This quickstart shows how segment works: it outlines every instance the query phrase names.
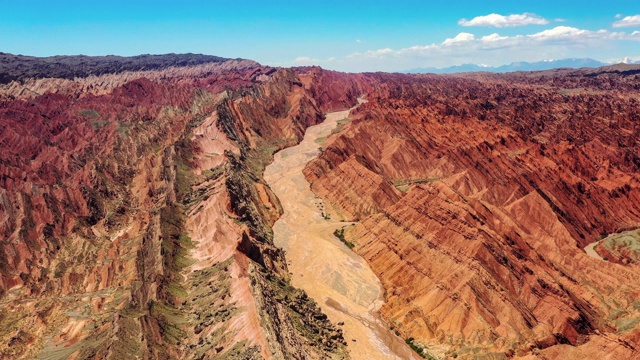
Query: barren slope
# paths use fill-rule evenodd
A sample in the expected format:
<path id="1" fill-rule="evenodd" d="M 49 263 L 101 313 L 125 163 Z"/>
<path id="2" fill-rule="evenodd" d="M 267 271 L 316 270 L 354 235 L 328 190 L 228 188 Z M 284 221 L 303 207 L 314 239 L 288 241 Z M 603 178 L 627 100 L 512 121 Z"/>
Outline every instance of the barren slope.
<path id="1" fill-rule="evenodd" d="M 291 287 L 282 251 L 273 246 L 270 226 L 281 213 L 276 199 L 261 180 L 262 169 L 277 149 L 299 142 L 305 128 L 322 120 L 322 113 L 334 106 L 353 106 L 357 90 L 353 81 L 336 82 L 340 95 L 329 88 L 319 91 L 315 88 L 325 75 L 318 68 L 299 72 L 264 68 L 251 61 L 234 61 L 68 79 L 50 78 L 9 83 L 0 88 L 0 235 L 0 344 L 0 357 L 60 359 L 67 358 L 309 358 L 346 357 L 343 335 L 302 291 Z"/>
<path id="2" fill-rule="evenodd" d="M 450 349 L 440 355 L 470 357 L 482 354 L 499 357 L 532 354 L 559 354 L 560 343 L 574 346 L 568 354 L 576 358 L 596 354 L 627 358 L 638 356 L 640 274 L 636 265 L 624 266 L 587 257 L 582 248 L 602 235 L 640 224 L 640 196 L 639 119 L 637 94 L 602 89 L 602 84 L 617 80 L 625 91 L 635 79 L 606 73 L 602 77 L 582 74 L 550 80 L 499 76 L 477 80 L 448 76 L 369 75 L 381 83 L 358 110 L 358 117 L 304 170 L 314 192 L 338 208 L 346 220 L 360 220 L 360 224 L 345 233 L 378 276 L 387 292 L 383 315 L 407 337 L 414 337 L 429 346 L 445 345 Z M 566 90 L 576 82 L 588 88 Z"/>
<path id="3" fill-rule="evenodd" d="M 417 348 L 424 345 L 441 357 L 474 358 L 640 358 L 640 280 L 635 231 L 640 224 L 640 113 L 637 69 L 628 67 L 583 71 L 555 71 L 532 74 L 446 76 L 336 73 L 315 68 L 273 69 L 245 60 L 204 59 L 197 56 L 186 67 L 167 57 L 148 68 L 143 60 L 113 71 L 112 59 L 85 59 L 102 73 L 55 74 L 64 78 L 31 78 L 49 75 L 12 74 L 21 80 L 0 85 L 0 295 L 0 358 L 233 358 L 316 359 L 349 357 L 346 343 L 357 337 L 358 355 L 368 356 L 370 333 L 335 309 L 343 307 L 380 326 L 368 309 L 380 293 L 371 272 L 360 273 L 365 279 L 341 286 L 338 269 L 367 268 L 335 239 L 318 243 L 313 258 L 346 258 L 334 268 L 324 263 L 311 267 L 315 285 L 332 278 L 334 286 L 309 286 L 301 275 L 305 250 L 288 242 L 275 244 L 272 228 L 283 209 L 262 176 L 275 151 L 300 143 L 307 128 L 323 121 L 323 113 L 355 106 L 358 93 L 369 99 L 338 127 L 341 133 L 309 148 L 323 147 L 321 155 L 303 170 L 313 192 L 325 199 L 322 210 L 332 221 L 319 218 L 313 207 L 304 209 L 311 233 L 333 229 L 335 220 L 360 221 L 343 234 L 382 283 L 385 302 L 380 311 L 388 324 Z M 594 249 L 607 261 L 588 256 L 582 248 L 614 232 Z M 292 252 L 291 269 L 279 244 Z M 317 303 L 294 284 L 314 292 Z M 335 322 L 343 318 L 346 338 Z"/>

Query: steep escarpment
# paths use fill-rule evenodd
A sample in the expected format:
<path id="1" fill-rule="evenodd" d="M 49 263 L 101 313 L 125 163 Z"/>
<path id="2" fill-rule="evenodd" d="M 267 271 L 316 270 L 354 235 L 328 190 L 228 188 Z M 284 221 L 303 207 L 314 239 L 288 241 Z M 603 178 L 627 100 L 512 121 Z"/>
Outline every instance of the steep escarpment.
<path id="1" fill-rule="evenodd" d="M 331 97 L 317 101 L 309 86 L 325 74 L 265 68 L 250 61 L 232 61 L 194 66 L 67 79 L 51 78 L 10 83 L 2 88 L 0 133 L 2 172 L 0 176 L 0 230 L 2 234 L 0 274 L 0 332 L 2 356 L 14 358 L 341 358 L 346 356 L 342 336 L 303 292 L 290 286 L 282 252 L 273 246 L 270 226 L 280 213 L 278 202 L 261 180 L 261 171 L 275 150 L 297 142 L 306 127 L 322 120 L 322 110 L 330 106 L 351 105 L 356 99 Z"/>
<path id="2" fill-rule="evenodd" d="M 623 74 L 576 74 L 566 79 L 512 75 L 472 76 L 413 76 L 374 74 L 367 75 L 377 86 L 367 96 L 369 102 L 358 109 L 356 117 L 340 134 L 330 138 L 321 156 L 304 170 L 313 190 L 336 206 L 341 217 L 361 222 L 344 234 L 346 240 L 356 244 L 356 251 L 367 259 L 387 290 L 383 314 L 404 336 L 426 345 L 445 345 L 450 349 L 441 355 L 471 357 L 482 354 L 497 357 L 568 352 L 578 357 L 596 353 L 628 357 L 637 355 L 638 321 L 638 273 L 635 265 L 623 266 L 590 258 L 581 249 L 604 235 L 640 225 L 640 184 L 637 139 L 640 131 L 637 96 L 627 91 L 634 80 Z M 609 89 L 603 89 L 601 84 L 613 82 Z"/>
<path id="3" fill-rule="evenodd" d="M 160 310 L 174 306 L 174 298 L 167 293 L 177 280 L 175 258 L 161 256 L 166 250 L 177 256 L 180 251 L 176 243 L 182 223 L 176 204 L 176 146 L 182 129 L 201 113 L 191 110 L 192 105 L 210 102 L 210 96 L 190 87 L 176 87 L 141 79 L 122 86 L 103 98 L 72 99 L 61 95 L 46 94 L 31 101 L 20 99 L 8 102 L 3 108 L 3 145 L 7 148 L 3 178 L 3 213 L 7 215 L 2 225 L 7 241 L 3 243 L 3 257 L 7 262 L 2 270 L 3 305 L 10 315 L 2 319 L 2 336 L 10 346 L 2 351 L 13 357 L 33 357 L 40 353 L 62 358 L 74 354 L 80 358 L 118 356 L 118 351 L 130 351 L 141 356 L 177 356 L 169 345 L 169 319 Z M 26 145 L 22 147 L 10 145 L 15 141 Z"/>
<path id="4" fill-rule="evenodd" d="M 248 271 L 255 302 L 260 314 L 260 322 L 274 358 L 311 358 L 346 357 L 341 331 L 334 328 L 320 312 L 313 301 L 300 291 L 291 287 L 287 268 L 282 250 L 274 247 L 271 227 L 280 214 L 280 207 L 277 199 L 262 180 L 262 172 L 275 151 L 301 141 L 305 128 L 321 121 L 321 108 L 325 107 L 321 101 L 316 102 L 300 79 L 316 74 L 298 74 L 288 71 L 279 74 L 278 82 L 270 82 L 250 90 L 240 98 L 222 103 L 217 109 L 218 125 L 238 151 L 225 153 L 230 161 L 228 177 L 226 183 L 232 209 L 242 224 L 242 235 L 234 245 L 238 251 L 250 260 Z M 246 323 L 238 322 L 238 327 L 246 327 Z M 345 100 L 347 105 L 354 100 Z"/>

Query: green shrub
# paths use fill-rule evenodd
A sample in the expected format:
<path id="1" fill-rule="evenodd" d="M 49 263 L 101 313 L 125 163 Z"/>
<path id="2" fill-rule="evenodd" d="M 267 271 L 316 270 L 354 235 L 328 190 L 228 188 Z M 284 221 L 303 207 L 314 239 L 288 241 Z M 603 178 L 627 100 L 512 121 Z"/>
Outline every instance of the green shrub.
<path id="1" fill-rule="evenodd" d="M 344 226 L 343 228 L 337 229 L 335 230 L 333 234 L 342 242 L 348 247 L 352 250 L 355 246 L 355 244 L 345 239 L 344 234 Z"/>
<path id="2" fill-rule="evenodd" d="M 434 357 L 429 354 L 426 348 L 421 345 L 414 342 L 415 339 L 412 337 L 408 337 L 405 341 L 408 346 L 415 352 L 423 358 L 428 359 L 434 359 Z"/>

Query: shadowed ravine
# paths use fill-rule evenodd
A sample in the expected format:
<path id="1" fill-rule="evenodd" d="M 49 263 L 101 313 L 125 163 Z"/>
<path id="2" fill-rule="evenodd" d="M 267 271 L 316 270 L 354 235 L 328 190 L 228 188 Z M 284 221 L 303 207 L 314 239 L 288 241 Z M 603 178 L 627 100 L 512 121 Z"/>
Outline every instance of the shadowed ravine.
<path id="1" fill-rule="evenodd" d="M 333 231 L 347 223 L 325 218 L 318 206 L 319 200 L 310 190 L 309 185 L 302 172 L 306 164 L 317 156 L 319 152 L 316 140 L 328 136 L 337 125 L 337 121 L 348 116 L 350 109 L 326 114 L 326 120 L 321 124 L 308 128 L 303 141 L 297 146 L 285 149 L 276 154 L 273 163 L 266 168 L 264 177 L 279 199 L 284 210 L 283 216 L 274 224 L 275 244 L 286 251 L 286 257 L 292 276 L 293 285 L 305 290 L 311 296 L 334 323 L 344 323 L 342 327 L 349 348 L 350 356 L 355 359 L 419 359 L 401 339 L 394 335 L 380 318 L 378 311 L 383 304 L 381 284 L 366 262 L 354 252 L 334 237 Z"/>

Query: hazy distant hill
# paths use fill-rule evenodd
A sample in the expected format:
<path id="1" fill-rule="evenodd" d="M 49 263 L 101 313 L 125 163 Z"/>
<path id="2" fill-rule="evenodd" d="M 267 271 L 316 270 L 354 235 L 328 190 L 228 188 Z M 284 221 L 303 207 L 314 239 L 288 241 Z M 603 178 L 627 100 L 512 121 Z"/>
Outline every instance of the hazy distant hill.
<path id="1" fill-rule="evenodd" d="M 577 59 L 579 58 L 570 58 L 568 59 L 553 60 L 536 62 L 514 62 L 510 64 L 496 67 L 478 65 L 476 64 L 467 64 L 459 65 L 443 68 L 418 68 L 405 71 L 408 73 L 438 73 L 442 74 L 449 73 L 472 72 L 484 71 L 491 72 L 497 72 L 501 73 L 519 71 L 534 71 L 547 70 L 557 68 L 568 68 L 599 67 L 608 65 L 610 64 L 587 58 Z"/>

